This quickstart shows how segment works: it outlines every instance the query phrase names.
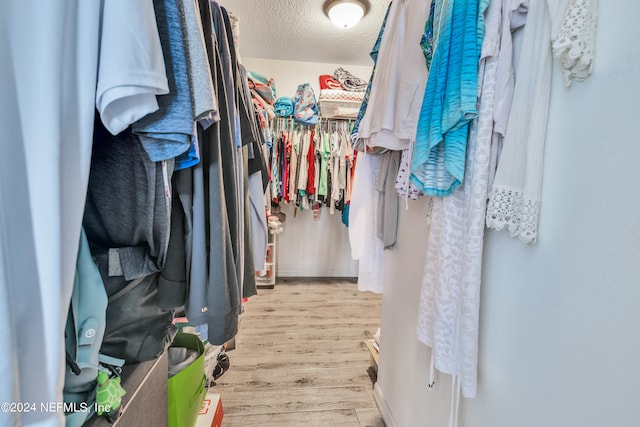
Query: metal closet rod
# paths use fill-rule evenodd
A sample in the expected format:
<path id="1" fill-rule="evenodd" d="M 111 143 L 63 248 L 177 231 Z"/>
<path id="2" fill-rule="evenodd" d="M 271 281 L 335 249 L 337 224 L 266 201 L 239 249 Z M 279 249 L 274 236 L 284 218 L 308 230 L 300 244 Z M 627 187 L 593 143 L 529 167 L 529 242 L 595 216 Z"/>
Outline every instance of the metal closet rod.
<path id="1" fill-rule="evenodd" d="M 300 126 L 311 127 L 316 126 L 322 131 L 322 125 L 325 124 L 327 131 L 329 130 L 331 125 L 334 124 L 340 128 L 345 131 L 349 131 L 353 121 L 354 123 L 355 119 L 347 118 L 326 118 L 320 117 L 318 123 L 315 125 L 303 125 L 296 122 L 293 117 L 283 118 L 285 117 L 277 117 L 275 123 L 275 130 L 291 129 L 296 126 Z M 346 129 L 343 128 L 347 125 Z"/>

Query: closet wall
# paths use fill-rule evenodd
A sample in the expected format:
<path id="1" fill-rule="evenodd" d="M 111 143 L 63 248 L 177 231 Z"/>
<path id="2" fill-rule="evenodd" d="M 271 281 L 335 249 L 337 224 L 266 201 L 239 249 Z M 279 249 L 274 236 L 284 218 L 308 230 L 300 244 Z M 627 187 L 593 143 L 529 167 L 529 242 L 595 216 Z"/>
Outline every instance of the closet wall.
<path id="1" fill-rule="evenodd" d="M 297 212 L 295 219 L 293 206 L 286 207 L 283 203 L 283 211 L 287 216 L 284 226 L 284 232 L 277 236 L 277 266 L 276 273 L 278 277 L 357 277 L 357 262 L 351 258 L 347 229 L 341 222 L 340 212 L 330 216 L 328 209 L 323 208 L 319 220 L 314 222 L 311 211 Z M 333 74 L 334 70 L 341 66 L 357 76 L 368 81 L 371 71 L 371 67 L 322 63 L 303 62 L 243 57 L 241 62 L 250 70 L 275 79 L 278 96 L 294 97 L 298 84 L 307 82 L 312 85 L 317 99 L 320 92 L 318 78 L 320 74 Z"/>
<path id="2" fill-rule="evenodd" d="M 592 77 L 565 89 L 559 69 L 554 70 L 546 149 L 543 194 L 538 242 L 529 247 L 502 232 L 488 231 L 485 240 L 480 328 L 479 383 L 477 399 L 462 399 L 459 425 L 466 427 L 613 426 L 630 427 L 639 425 L 640 413 L 636 392 L 640 379 L 640 219 L 640 167 L 640 122 L 637 117 L 640 88 L 637 82 L 640 55 L 628 49 L 640 43 L 637 21 L 640 11 L 640 3 L 627 0 L 608 8 L 600 1 L 595 67 Z M 436 390 L 427 391 L 430 350 L 416 340 L 417 314 L 428 227 L 424 220 L 424 203 L 417 202 L 401 213 L 400 239 L 396 249 L 386 254 L 382 322 L 382 346 L 375 394 L 388 426 L 413 426 L 438 427 L 448 425 L 451 390 L 449 376 L 439 375 Z"/>

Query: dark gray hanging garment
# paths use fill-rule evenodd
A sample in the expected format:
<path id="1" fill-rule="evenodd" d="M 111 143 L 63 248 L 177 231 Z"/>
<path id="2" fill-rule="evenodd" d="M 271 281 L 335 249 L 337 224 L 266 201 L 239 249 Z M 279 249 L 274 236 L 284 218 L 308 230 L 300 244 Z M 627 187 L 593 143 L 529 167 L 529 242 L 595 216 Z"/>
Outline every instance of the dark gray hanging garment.
<path id="1" fill-rule="evenodd" d="M 237 244 L 236 267 L 241 293 L 243 290 L 248 266 L 245 265 L 245 257 L 247 250 L 245 246 L 247 242 L 246 237 L 245 204 L 245 195 L 247 191 L 245 183 L 246 177 L 246 170 L 242 146 L 246 144 L 242 141 L 240 124 L 241 120 L 240 112 L 241 103 L 239 66 L 231 22 L 225 8 L 212 1 L 214 20 L 221 56 L 227 47 L 231 74 L 223 73 L 228 99 L 232 101 L 229 112 L 232 129 L 232 137 L 235 145 L 234 156 L 234 165 L 236 188 L 236 206 L 235 211 L 237 222 Z M 255 281 L 255 271 L 251 270 L 248 281 Z M 216 4 L 220 13 L 218 18 L 215 9 Z M 224 173 L 228 173 L 228 169 L 224 169 Z M 236 239 L 232 242 L 236 245 Z"/>
<path id="2" fill-rule="evenodd" d="M 211 11 L 219 56 L 217 82 L 219 104 L 225 103 L 226 107 L 220 105 L 221 114 L 220 129 L 220 145 L 222 160 L 222 168 L 225 196 L 234 258 L 238 280 L 241 286 L 244 271 L 242 264 L 244 255 L 242 247 L 243 241 L 243 212 L 243 201 L 240 169 L 242 166 L 241 153 L 238 149 L 240 136 L 236 134 L 237 110 L 236 95 L 238 91 L 237 86 L 237 60 L 232 38 L 230 39 L 222 9 L 216 2 L 211 1 Z"/>
<path id="3" fill-rule="evenodd" d="M 198 137 L 201 153 L 201 163 L 193 168 L 193 221 L 189 295 L 186 314 L 193 324 L 208 324 L 208 339 L 214 344 L 221 344 L 233 338 L 238 331 L 238 318 L 241 302 L 235 256 L 241 243 L 232 239 L 237 237 L 238 213 L 234 210 L 237 205 L 236 183 L 234 166 L 235 142 L 229 110 L 234 105 L 228 100 L 220 57 L 212 26 L 213 18 L 210 0 L 199 0 L 199 4 L 214 84 L 219 104 L 220 121 L 205 130 L 198 127 Z"/>

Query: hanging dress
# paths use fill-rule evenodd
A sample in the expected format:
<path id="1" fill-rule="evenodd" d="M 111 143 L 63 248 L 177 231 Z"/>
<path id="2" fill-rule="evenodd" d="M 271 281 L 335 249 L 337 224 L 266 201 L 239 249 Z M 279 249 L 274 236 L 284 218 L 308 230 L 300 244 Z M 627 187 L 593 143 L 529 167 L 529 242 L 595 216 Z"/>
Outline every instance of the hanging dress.
<path id="1" fill-rule="evenodd" d="M 442 372 L 459 377 L 464 396 L 470 398 L 476 395 L 480 291 L 485 209 L 489 176 L 488 171 L 493 130 L 493 113 L 501 15 L 500 0 L 491 2 L 486 14 L 486 21 L 478 26 L 486 28 L 484 40 L 479 36 L 478 42 L 482 44 L 478 83 L 479 115 L 471 124 L 464 183 L 448 197 L 433 197 L 432 218 L 428 239 L 425 270 L 419 306 L 418 339 L 432 348 L 432 357 L 435 368 Z M 483 17 L 483 10 L 490 1 L 483 0 L 478 11 L 479 20 Z"/>
<path id="2" fill-rule="evenodd" d="M 530 1 L 527 22 L 524 31 L 520 57 L 517 69 L 513 100 L 502 151 L 487 209 L 486 226 L 498 230 L 507 229 L 512 237 L 516 237 L 526 243 L 534 243 L 536 239 L 541 197 L 544 147 L 550 95 L 552 63 L 551 48 L 551 22 L 547 4 L 541 1 Z"/>

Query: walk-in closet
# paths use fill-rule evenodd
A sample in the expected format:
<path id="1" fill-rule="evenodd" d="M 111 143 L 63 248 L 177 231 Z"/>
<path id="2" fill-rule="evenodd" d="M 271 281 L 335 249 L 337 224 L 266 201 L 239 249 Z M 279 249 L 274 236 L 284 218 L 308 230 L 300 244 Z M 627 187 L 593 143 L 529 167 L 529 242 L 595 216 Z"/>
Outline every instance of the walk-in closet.
<path id="1" fill-rule="evenodd" d="M 634 390 L 640 379 L 640 189 L 640 124 L 636 112 L 640 3 L 593 0 L 75 0 L 4 0 L 0 5 L 0 311 L 4 349 L 0 358 L 0 426 L 65 427 L 298 427 L 302 426 L 363 427 L 637 427 L 640 421 Z"/>

